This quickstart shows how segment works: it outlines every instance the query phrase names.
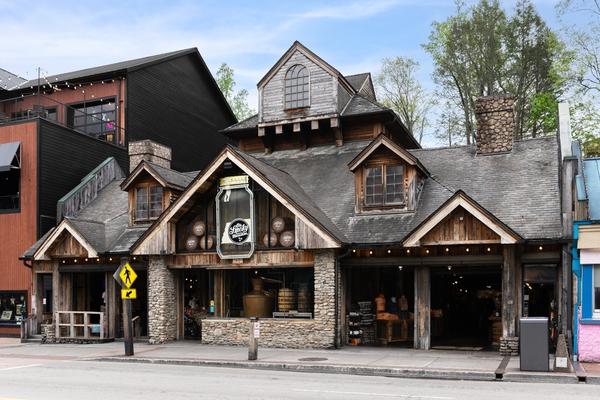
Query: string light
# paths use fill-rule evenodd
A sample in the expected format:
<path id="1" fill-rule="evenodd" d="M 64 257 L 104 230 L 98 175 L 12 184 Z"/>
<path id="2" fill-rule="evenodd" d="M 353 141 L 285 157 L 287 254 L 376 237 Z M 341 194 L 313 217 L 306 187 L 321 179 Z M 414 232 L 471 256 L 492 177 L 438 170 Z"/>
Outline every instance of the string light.
<path id="1" fill-rule="evenodd" d="M 388 249 L 387 252 L 389 254 L 391 254 L 391 249 Z"/>
<path id="2" fill-rule="evenodd" d="M 467 247 L 465 250 L 467 253 L 471 250 Z"/>
<path id="3" fill-rule="evenodd" d="M 445 249 L 446 252 L 449 252 L 450 249 L 447 247 Z"/>
<path id="4" fill-rule="evenodd" d="M 429 249 L 426 249 L 425 252 L 427 254 L 431 253 L 430 252 Z"/>
<path id="5" fill-rule="evenodd" d="M 372 255 L 373 253 L 373 251 L 371 250 L 369 250 L 369 255 Z"/>
<path id="6" fill-rule="evenodd" d="M 544 250 L 543 249 L 543 246 L 540 245 L 538 249 L 540 251 Z"/>
<path id="7" fill-rule="evenodd" d="M 406 252 L 406 254 L 410 254 L 410 249 L 407 249 Z"/>

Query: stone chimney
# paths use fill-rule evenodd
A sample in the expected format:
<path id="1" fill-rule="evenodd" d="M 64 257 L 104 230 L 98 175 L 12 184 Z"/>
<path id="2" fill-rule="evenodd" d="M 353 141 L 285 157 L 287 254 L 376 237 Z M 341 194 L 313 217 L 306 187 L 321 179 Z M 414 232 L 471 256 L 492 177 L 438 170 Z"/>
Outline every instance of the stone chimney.
<path id="1" fill-rule="evenodd" d="M 166 168 L 171 168 L 172 153 L 171 148 L 148 139 L 139 141 L 131 142 L 130 141 L 128 149 L 130 165 L 130 172 L 133 171 L 142 160 L 148 161 Z"/>
<path id="2" fill-rule="evenodd" d="M 514 115 L 514 97 L 510 95 L 496 95 L 477 98 L 475 104 L 475 111 L 477 123 L 477 139 L 476 141 L 478 154 L 492 154 L 506 152 L 511 152 L 513 145 L 513 139 L 515 126 Z"/>

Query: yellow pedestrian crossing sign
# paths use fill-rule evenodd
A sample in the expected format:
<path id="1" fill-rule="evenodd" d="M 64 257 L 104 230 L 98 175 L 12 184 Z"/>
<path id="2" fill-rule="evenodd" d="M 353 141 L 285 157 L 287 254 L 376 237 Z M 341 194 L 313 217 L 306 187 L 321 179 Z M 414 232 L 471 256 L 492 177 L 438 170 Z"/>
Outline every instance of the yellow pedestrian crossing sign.
<path id="1" fill-rule="evenodd" d="M 123 300 L 130 299 L 135 299 L 137 298 L 137 294 L 136 289 L 132 288 L 133 289 L 121 289 L 121 297 Z"/>
<path id="2" fill-rule="evenodd" d="M 137 275 L 129 263 L 126 263 L 121 269 L 119 276 L 125 287 L 129 289 L 137 278 Z"/>

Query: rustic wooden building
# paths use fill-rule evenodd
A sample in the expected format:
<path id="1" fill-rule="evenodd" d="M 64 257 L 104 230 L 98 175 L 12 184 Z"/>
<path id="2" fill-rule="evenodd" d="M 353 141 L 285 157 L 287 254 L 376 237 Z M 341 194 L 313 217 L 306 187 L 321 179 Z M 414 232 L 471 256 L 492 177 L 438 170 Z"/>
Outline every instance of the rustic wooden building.
<path id="1" fill-rule="evenodd" d="M 518 351 L 518 320 L 520 316 L 549 316 L 554 322 L 553 334 L 567 330 L 561 323 L 568 319 L 569 299 L 562 283 L 570 277 L 565 275 L 563 209 L 571 207 L 561 196 L 561 153 L 557 136 L 513 142 L 513 99 L 505 95 L 477 100 L 478 134 L 477 145 L 423 150 L 393 112 L 377 103 L 370 74 L 346 76 L 296 41 L 259 83 L 259 113 L 222 131 L 239 145 L 228 146 L 172 198 L 172 203 L 136 238 L 128 242 L 130 258 L 147 264 L 148 336 L 152 343 L 194 337 L 213 344 L 241 344 L 247 342 L 248 316 L 261 316 L 261 343 L 269 346 L 326 348 L 348 344 L 404 344 L 418 348 L 499 348 L 504 354 Z M 42 245 L 51 248 L 51 241 L 41 241 L 34 250 L 38 256 Z M 126 182 L 140 179 L 134 174 Z"/>
<path id="2" fill-rule="evenodd" d="M 64 213 L 56 209 L 57 202 L 72 189 L 98 165 L 108 157 L 113 156 L 123 171 L 128 172 L 127 146 L 129 142 L 149 138 L 168 144 L 183 169 L 201 169 L 222 147 L 227 140 L 215 131 L 235 123 L 234 116 L 198 51 L 194 48 L 56 75 L 12 85 L 0 91 L 0 148 L 14 150 L 0 170 L 0 238 L 2 245 L 0 256 L 0 301 L 7 303 L 11 316 L 0 321 L 0 334 L 18 335 L 22 310 L 30 310 L 31 273 L 18 258 L 21 254 L 60 220 Z M 49 301 L 44 308 L 51 310 Z"/>

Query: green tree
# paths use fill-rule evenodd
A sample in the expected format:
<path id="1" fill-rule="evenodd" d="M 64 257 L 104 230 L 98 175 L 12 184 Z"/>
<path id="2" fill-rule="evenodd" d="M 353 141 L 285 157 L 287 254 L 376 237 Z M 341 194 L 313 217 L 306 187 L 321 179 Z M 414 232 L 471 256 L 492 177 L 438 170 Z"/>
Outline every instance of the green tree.
<path id="1" fill-rule="evenodd" d="M 445 21 L 434 23 L 428 43 L 423 46 L 432 55 L 435 65 L 434 79 L 445 94 L 458 100 L 463 116 L 467 144 L 471 143 L 475 132 L 474 101 L 480 96 L 509 93 L 515 96 L 516 127 L 515 134 L 517 138 L 534 137 L 542 133 L 552 125 L 551 121 L 556 119 L 557 109 L 543 108 L 559 97 L 567 84 L 570 59 L 569 54 L 557 37 L 547 26 L 529 0 L 518 0 L 513 16 L 508 16 L 497 0 L 482 0 L 477 4 L 467 8 L 462 2 L 458 2 L 456 14 Z M 537 101 L 534 116 L 532 112 L 536 97 Z"/>
<path id="2" fill-rule="evenodd" d="M 247 99 L 248 95 L 248 92 L 245 88 L 237 92 L 234 91 L 236 84 L 234 77 L 234 70 L 225 63 L 222 63 L 216 74 L 216 80 L 218 85 L 233 111 L 239 121 L 247 118 L 255 114 L 255 110 L 249 107 Z"/>
<path id="3" fill-rule="evenodd" d="M 381 71 L 375 78 L 375 83 L 379 97 L 384 105 L 394 110 L 408 129 L 417 139 L 421 143 L 425 129 L 429 125 L 428 116 L 430 110 L 434 103 L 432 97 L 427 93 L 418 80 L 416 76 L 419 64 L 412 59 L 398 56 L 392 59 L 387 58 L 382 61 Z"/>

